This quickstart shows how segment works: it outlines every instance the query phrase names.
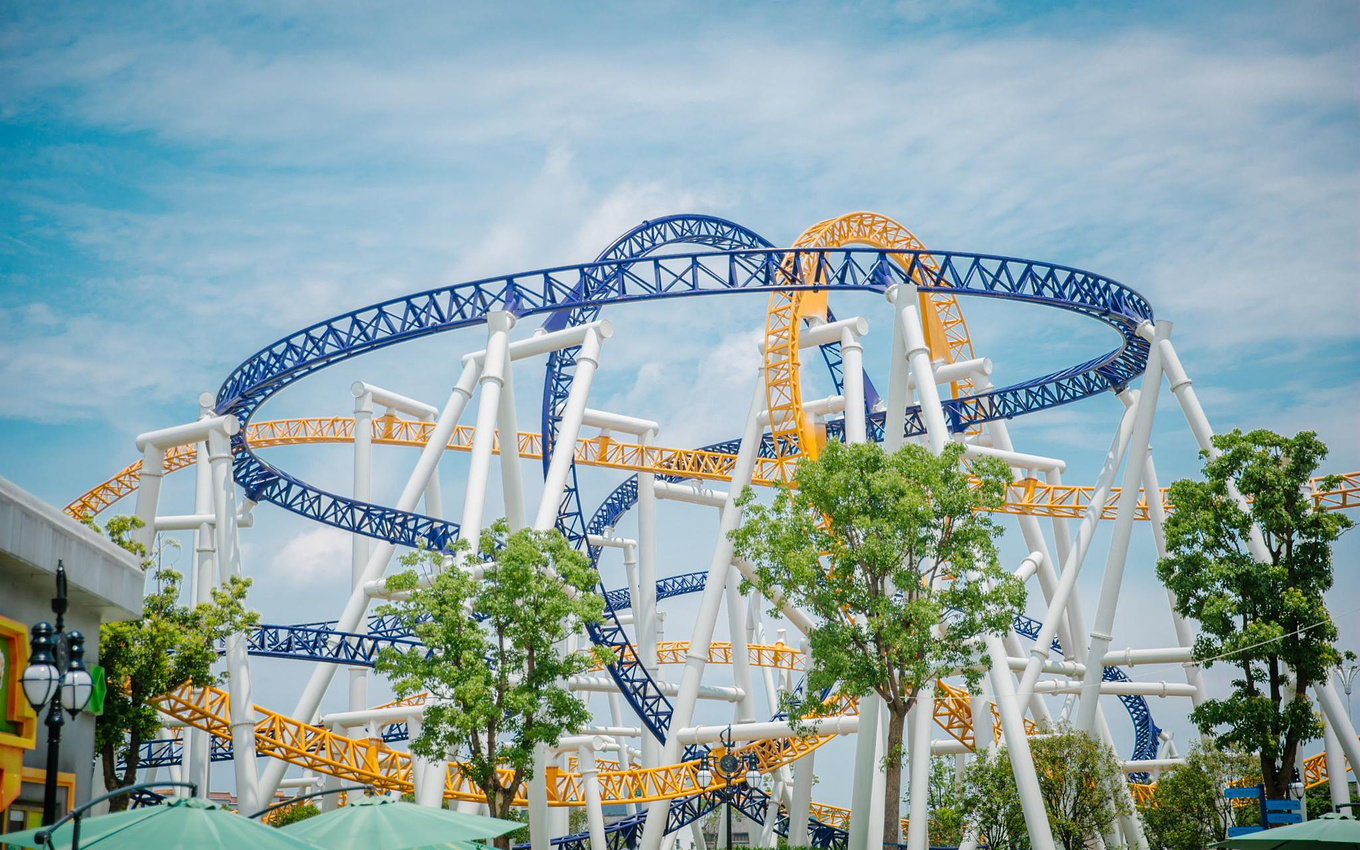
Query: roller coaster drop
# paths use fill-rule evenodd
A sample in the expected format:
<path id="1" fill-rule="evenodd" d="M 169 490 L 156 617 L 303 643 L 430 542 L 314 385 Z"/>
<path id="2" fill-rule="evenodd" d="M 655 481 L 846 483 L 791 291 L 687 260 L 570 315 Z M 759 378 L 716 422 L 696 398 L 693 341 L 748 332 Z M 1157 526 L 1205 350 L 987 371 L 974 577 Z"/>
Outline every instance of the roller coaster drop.
<path id="1" fill-rule="evenodd" d="M 557 528 L 597 564 L 607 548 L 621 550 L 630 586 L 606 592 L 607 618 L 587 635 L 617 659 L 604 676 L 580 677 L 571 688 L 610 693 L 612 726 L 584 730 L 541 754 L 526 799 L 533 848 L 659 848 L 665 835 L 691 824 L 717 805 L 733 805 L 762 828 L 766 844 L 777 831 L 795 845 L 860 848 L 881 844 L 883 721 L 877 698 L 825 693 L 818 733 L 800 737 L 775 709 L 779 692 L 799 688 L 792 675 L 808 666 L 807 647 L 759 643 L 761 601 L 740 599 L 738 581 L 751 567 L 735 561 L 726 533 L 741 521 L 735 499 L 745 485 L 788 481 L 799 458 L 815 455 L 822 439 L 882 442 L 889 450 L 912 438 L 939 452 L 947 440 L 961 441 L 968 455 L 1002 457 L 1015 471 L 1004 512 L 1015 514 L 1029 553 L 1016 572 L 1037 578 L 1047 609 L 1041 621 L 1018 617 L 1010 635 L 987 644 L 988 688 L 978 696 L 941 681 L 911 718 L 911 753 L 965 753 L 1003 741 L 1012 753 L 1032 843 L 1053 848 L 1028 752 L 1032 720 L 1050 720 L 1045 694 L 1065 694 L 1064 716 L 1113 744 L 1097 694 L 1116 695 L 1134 723 L 1135 742 L 1126 766 L 1132 798 L 1179 756 L 1153 720 L 1144 696 L 1204 698 L 1202 673 L 1190 660 L 1193 631 L 1172 612 L 1176 646 L 1112 652 L 1110 638 L 1132 523 L 1149 519 L 1160 555 L 1165 504 L 1148 448 L 1153 415 L 1164 374 L 1201 449 L 1210 450 L 1212 432 L 1162 322 L 1138 293 L 1114 281 L 1080 270 L 1022 259 L 925 249 L 902 225 L 875 213 L 856 213 L 817 223 L 785 250 L 733 222 L 692 214 L 645 222 L 617 239 L 593 262 L 458 284 L 387 301 L 313 325 L 256 353 L 233 371 L 215 397 L 203 396 L 199 421 L 139 436 L 142 459 L 71 503 L 72 515 L 91 516 L 134 490 L 144 545 L 160 530 L 195 530 L 195 597 L 202 600 L 223 576 L 242 573 L 237 530 L 261 501 L 352 533 L 352 595 L 336 621 L 260 628 L 226 641 L 229 690 L 182 688 L 159 699 L 159 708 L 185 735 L 144 744 L 142 766 L 182 768 L 205 789 L 210 760 L 231 760 L 243 809 L 272 796 L 291 764 L 330 781 L 352 780 L 414 794 L 423 805 L 450 799 L 473 810 L 483 798 L 450 764 L 428 762 L 387 746 L 419 730 L 423 699 L 369 707 L 366 669 L 382 646 L 419 646 L 389 620 L 365 616 L 397 547 L 448 542 L 481 530 L 492 454 L 498 454 L 506 515 L 513 527 Z M 661 448 L 658 423 L 586 406 L 610 325 L 600 310 L 639 301 L 754 292 L 769 298 L 760 374 L 742 436 L 700 449 Z M 359 381 L 353 417 L 252 422 L 262 402 L 303 376 L 369 351 L 479 323 L 487 326 L 486 347 L 463 358 L 461 376 L 441 409 Z M 991 387 L 991 361 L 974 355 L 958 296 L 980 296 L 1049 306 L 1093 318 L 1118 332 L 1120 346 L 1089 361 L 1020 384 Z M 1014 451 L 1006 420 L 1109 391 L 1126 406 L 1095 486 L 1062 485 L 1063 461 Z M 657 502 L 666 498 L 717 507 L 721 525 L 706 572 L 657 576 Z M 771 787 L 700 785 L 696 762 L 717 740 L 717 728 L 692 723 L 699 698 L 732 702 L 735 748 L 754 753 Z M 344 497 L 313 486 L 266 462 L 256 451 L 276 444 L 353 443 L 354 493 Z M 827 307 L 830 292 L 881 291 L 893 308 L 886 398 L 880 396 L 863 365 L 864 316 L 838 320 Z M 287 716 L 252 705 L 250 655 L 312 661 L 312 674 L 296 707 Z M 856 734 L 852 808 L 847 810 L 811 802 L 815 750 L 838 734 Z M 370 502 L 371 449 L 375 443 L 420 447 L 418 462 L 394 506 Z M 1317 691 L 1331 734 L 1327 751 L 1308 760 L 1307 779 L 1325 780 L 1328 764 L 1360 763 L 1357 737 L 1329 682 Z M 514 362 L 547 354 L 540 434 L 519 432 L 513 389 Z M 1100 520 L 1114 524 L 1099 606 L 1089 631 L 1074 587 Z M 460 522 L 445 520 L 436 464 L 446 449 L 471 452 Z M 702 595 L 688 642 L 660 641 L 657 602 L 685 593 Z M 198 473 L 193 514 L 171 516 L 158 510 L 162 475 L 191 464 Z M 582 509 L 577 464 L 632 472 L 588 518 Z M 912 757 L 907 847 L 925 850 L 927 758 Z M 818 347 L 836 390 L 828 399 L 803 400 L 800 376 L 802 349 Z M 519 458 L 541 458 L 545 488 L 533 516 L 526 514 Z M 1133 682 L 1123 669 L 1140 663 L 1181 664 L 1185 684 Z M 338 665 L 350 667 L 349 712 L 317 715 Z M 1350 474 L 1341 488 L 1312 493 L 1324 509 L 1360 504 L 1360 474 Z M 704 671 L 712 663 L 731 664 L 735 687 L 704 686 Z M 1146 848 L 1137 815 L 1122 819 L 1112 837 Z M 566 835 L 566 806 L 585 805 L 590 830 Z M 763 677 L 768 722 L 757 722 L 752 667 Z M 547 315 L 538 334 L 511 342 L 518 320 Z M 638 539 L 618 538 L 614 527 L 636 508 Z M 602 806 L 625 803 L 633 813 L 605 826 Z M 717 617 L 725 606 L 732 642 L 713 641 Z M 785 604 L 781 610 L 796 630 L 810 625 L 807 615 Z M 478 400 L 475 426 L 457 425 L 474 394 Z M 684 664 L 678 685 L 661 676 L 665 664 Z M 618 697 L 625 699 L 642 726 L 627 728 Z M 702 246 L 700 252 L 658 253 L 679 245 Z M 1051 518 L 1053 549 L 1039 519 Z"/>

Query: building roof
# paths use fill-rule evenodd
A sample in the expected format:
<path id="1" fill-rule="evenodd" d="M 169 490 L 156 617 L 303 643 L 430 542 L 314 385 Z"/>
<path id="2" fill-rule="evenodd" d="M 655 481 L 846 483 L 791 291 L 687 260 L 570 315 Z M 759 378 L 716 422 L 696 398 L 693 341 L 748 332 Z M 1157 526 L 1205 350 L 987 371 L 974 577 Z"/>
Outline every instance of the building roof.
<path id="1" fill-rule="evenodd" d="M 62 561 L 67 573 L 71 605 L 97 610 L 103 622 L 128 619 L 141 615 L 146 577 L 137 558 L 92 530 L 0 476 L 0 578 L 6 586 L 18 589 L 30 584 L 36 592 L 51 595 L 58 560 Z"/>

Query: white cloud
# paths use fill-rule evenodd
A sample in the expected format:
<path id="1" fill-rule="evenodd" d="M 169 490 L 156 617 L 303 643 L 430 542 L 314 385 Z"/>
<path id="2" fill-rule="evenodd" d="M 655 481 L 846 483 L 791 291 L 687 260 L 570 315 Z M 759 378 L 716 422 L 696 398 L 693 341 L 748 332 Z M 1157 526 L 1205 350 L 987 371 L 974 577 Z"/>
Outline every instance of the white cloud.
<path id="1" fill-rule="evenodd" d="M 317 526 L 294 536 L 281 546 L 268 562 L 271 575 L 285 577 L 288 584 L 297 587 L 309 587 L 321 584 L 332 586 L 347 584 L 350 570 L 351 550 L 351 534 L 328 526 Z"/>

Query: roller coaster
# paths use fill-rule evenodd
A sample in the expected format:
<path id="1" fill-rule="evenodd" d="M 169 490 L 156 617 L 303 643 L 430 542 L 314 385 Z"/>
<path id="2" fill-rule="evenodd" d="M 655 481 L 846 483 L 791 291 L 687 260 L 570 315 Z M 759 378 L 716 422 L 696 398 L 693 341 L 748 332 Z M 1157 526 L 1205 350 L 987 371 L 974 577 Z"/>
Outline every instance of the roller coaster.
<path id="1" fill-rule="evenodd" d="M 290 766 L 327 781 L 350 780 L 474 810 L 485 799 L 454 764 L 414 758 L 399 746 L 421 721 L 422 698 L 370 707 L 366 671 L 385 647 L 420 648 L 392 618 L 367 614 L 397 547 L 442 546 L 483 528 L 492 457 L 498 458 L 505 514 L 512 527 L 556 528 L 598 568 L 606 553 L 622 552 L 628 587 L 604 588 L 606 618 L 585 636 L 617 660 L 568 686 L 610 695 L 612 720 L 542 754 L 526 795 L 532 848 L 648 848 L 724 804 L 792 844 L 843 849 L 881 844 L 883 715 L 872 697 L 823 692 L 816 733 L 798 732 L 777 709 L 780 693 L 800 691 L 809 660 L 806 644 L 763 643 L 762 600 L 741 598 L 737 583 L 752 568 L 735 559 L 726 532 L 741 521 L 740 490 L 791 481 L 796 465 L 830 440 L 879 442 L 891 450 L 912 439 L 938 452 L 948 440 L 962 442 L 966 455 L 1000 457 L 1014 472 L 1001 513 L 1014 516 L 1029 553 L 1016 572 L 1038 583 L 1047 609 L 1042 619 L 1021 618 L 988 655 L 988 685 L 980 695 L 941 680 L 913 719 L 913 740 L 956 758 L 999 743 L 1025 752 L 1036 723 L 1053 719 L 1046 695 L 1064 696 L 1062 715 L 1124 752 L 1130 799 L 1143 802 L 1158 773 L 1181 758 L 1154 720 L 1146 697 L 1203 700 L 1204 678 L 1190 656 L 1194 634 L 1172 611 L 1176 644 L 1159 649 L 1112 650 L 1109 636 L 1133 522 L 1147 522 L 1162 555 L 1161 523 L 1170 509 L 1149 454 L 1150 428 L 1164 376 L 1201 450 L 1212 451 L 1212 431 L 1170 339 L 1170 327 L 1135 290 L 1095 273 L 1027 259 L 927 249 L 910 231 L 883 215 L 860 212 L 820 221 L 783 249 L 742 225 L 704 214 L 647 220 L 618 238 L 591 262 L 481 279 L 396 298 L 319 322 L 265 347 L 234 368 L 215 395 L 201 398 L 199 420 L 139 436 L 140 459 L 69 503 L 67 513 L 89 519 L 135 493 L 140 543 L 168 530 L 195 532 L 195 599 L 229 575 L 244 574 L 238 536 L 264 502 L 352 535 L 350 598 L 335 620 L 258 627 L 224 643 L 229 689 L 181 687 L 156 701 L 170 731 L 140 748 L 141 767 L 180 771 L 206 789 L 210 762 L 231 762 L 243 808 L 272 797 Z M 759 369 L 743 434 L 699 449 L 658 445 L 661 424 L 587 406 L 606 341 L 630 304 L 680 298 L 754 295 L 768 298 Z M 486 327 L 485 348 L 466 354 L 448 401 L 438 407 L 365 382 L 354 383 L 355 415 L 254 421 L 263 403 L 306 376 L 384 348 L 477 325 Z M 1038 305 L 1086 317 L 1116 332 L 1118 346 L 1089 360 L 1016 384 L 992 386 L 992 361 L 976 355 L 960 303 L 969 296 Z M 1015 451 L 1007 421 L 1109 392 L 1125 406 L 1098 479 L 1090 487 L 1062 484 L 1063 461 Z M 716 508 L 719 528 L 708 570 L 658 576 L 657 503 L 672 500 Z M 347 443 L 354 451 L 354 490 L 345 496 L 312 485 L 265 459 L 271 447 Z M 882 294 L 890 306 L 892 352 L 882 396 L 863 363 L 870 317 L 836 318 L 829 300 L 851 292 Z M 811 801 L 817 749 L 840 735 L 855 735 L 853 805 L 847 809 Z M 251 657 L 307 662 L 311 676 L 291 713 L 253 705 Z M 1114 529 L 1099 610 L 1088 628 L 1074 584 L 1100 522 Z M 419 456 L 395 504 L 371 498 L 373 446 L 407 446 Z M 547 356 L 537 433 L 520 430 L 513 388 L 517 362 Z M 755 756 L 762 783 L 703 783 L 697 766 L 704 754 L 730 751 Z M 1326 780 L 1328 765 L 1360 760 L 1350 722 L 1334 716 L 1324 693 L 1321 708 L 1342 742 L 1305 764 L 1309 785 Z M 449 450 L 470 455 L 459 522 L 445 516 L 437 463 Z M 698 594 L 699 613 L 688 640 L 666 641 L 658 636 L 658 602 Z M 162 477 L 192 466 L 197 476 L 193 509 L 177 516 L 160 509 Z M 1310 496 L 1329 511 L 1360 505 L 1360 472 L 1334 486 L 1318 478 Z M 577 471 L 584 466 L 627 476 L 588 514 Z M 732 703 L 724 744 L 693 718 L 699 699 Z M 350 671 L 350 711 L 322 716 L 319 705 L 341 665 Z M 1114 742 L 1097 695 L 1114 696 L 1134 727 L 1131 746 Z M 826 398 L 805 399 L 802 372 L 814 347 L 834 389 Z M 925 848 L 924 793 L 913 793 L 905 847 Z M 541 462 L 544 489 L 536 507 L 525 504 L 521 458 Z M 1138 682 L 1130 672 L 1140 663 L 1182 668 L 1185 683 Z M 1122 818 L 1116 838 L 1146 848 L 1137 815 Z M 709 665 L 730 666 L 733 688 L 703 684 Z M 564 812 L 585 806 L 589 831 L 570 834 Z M 781 612 L 796 631 L 808 628 L 808 615 L 784 605 Z M 635 512 L 638 539 L 623 539 L 614 529 Z M 717 618 L 725 607 L 731 640 L 714 641 Z M 1029 818 L 1035 847 L 1052 847 L 1052 839 Z M 524 320 L 542 316 L 533 335 L 511 334 Z M 603 809 L 611 804 L 628 812 L 606 824 Z M 458 424 L 476 397 L 476 424 Z M 683 667 L 678 683 L 664 675 L 671 664 Z M 918 757 L 908 787 L 921 788 Z M 639 725 L 626 726 L 621 699 Z"/>

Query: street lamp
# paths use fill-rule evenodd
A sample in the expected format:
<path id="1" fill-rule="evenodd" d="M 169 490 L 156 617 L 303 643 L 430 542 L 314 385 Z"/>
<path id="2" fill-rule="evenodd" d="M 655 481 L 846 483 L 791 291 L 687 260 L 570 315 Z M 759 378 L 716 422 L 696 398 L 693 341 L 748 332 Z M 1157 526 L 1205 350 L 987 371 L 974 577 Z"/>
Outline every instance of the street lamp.
<path id="1" fill-rule="evenodd" d="M 48 727 L 45 783 L 42 825 L 47 827 L 55 822 L 58 762 L 62 726 L 66 722 L 63 709 L 73 718 L 88 705 L 93 689 L 93 682 L 84 662 L 84 635 L 78 631 L 64 632 L 64 615 L 68 607 L 67 592 L 67 579 L 63 564 L 59 559 L 56 576 L 57 595 L 51 600 L 51 609 L 56 615 L 55 627 L 44 621 L 36 624 L 31 628 L 30 661 L 20 680 L 26 697 L 35 712 L 40 714 L 45 706 L 48 710 L 44 723 Z"/>
<path id="2" fill-rule="evenodd" d="M 1357 664 L 1352 655 L 1344 664 L 1335 667 L 1340 678 L 1347 698 L 1347 715 L 1354 721 L 1351 704 L 1352 687 L 1356 674 L 1360 669 L 1360 664 Z"/>
<path id="3" fill-rule="evenodd" d="M 715 760 L 708 753 L 701 757 L 697 773 L 697 779 L 701 788 L 707 788 L 711 783 L 716 772 L 717 777 L 724 782 L 726 789 L 726 818 L 727 850 L 732 850 L 732 784 L 743 777 L 749 789 L 760 785 L 759 761 L 754 753 L 747 753 L 739 757 L 732 753 L 731 731 L 730 726 L 720 738 L 726 750 L 722 756 Z"/>

